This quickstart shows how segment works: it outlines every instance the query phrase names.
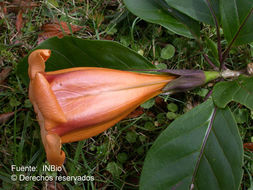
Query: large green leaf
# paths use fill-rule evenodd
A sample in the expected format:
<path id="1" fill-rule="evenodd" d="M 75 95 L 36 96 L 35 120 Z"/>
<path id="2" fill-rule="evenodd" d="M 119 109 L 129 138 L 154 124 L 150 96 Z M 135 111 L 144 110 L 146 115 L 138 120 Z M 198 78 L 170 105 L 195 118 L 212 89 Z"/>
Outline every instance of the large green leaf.
<path id="1" fill-rule="evenodd" d="M 52 71 L 66 68 L 75 67 L 101 67 L 117 69 L 152 69 L 156 68 L 146 59 L 137 53 L 130 49 L 116 42 L 109 41 L 93 40 L 86 40 L 73 37 L 66 37 L 60 39 L 56 37 L 46 40 L 34 49 L 50 49 L 52 53 L 46 64 L 46 71 Z M 18 64 L 17 72 L 26 85 L 29 81 L 27 72 L 28 70 L 27 56 Z"/>
<path id="2" fill-rule="evenodd" d="M 232 81 L 220 82 L 219 83 L 215 85 L 212 96 L 216 105 L 219 107 L 224 108 L 229 102 L 234 101 L 235 101 L 246 106 L 250 109 L 253 110 L 253 77 L 240 76 L 237 80 Z"/>
<path id="3" fill-rule="evenodd" d="M 186 190 L 194 186 L 194 189 L 205 190 L 238 190 L 242 175 L 242 160 L 243 152 L 241 139 L 239 135 L 236 123 L 229 108 L 223 109 L 216 109 L 213 104 L 212 100 L 208 100 L 177 119 L 158 137 L 149 151 L 145 160 L 140 183 L 140 190 L 151 190 L 155 189 L 164 190 L 172 189 L 181 190 Z"/>
<path id="4" fill-rule="evenodd" d="M 164 0 L 140 0 L 136 1 L 130 0 L 124 0 L 124 2 L 126 6 L 132 13 L 145 20 L 149 22 L 159 24 L 174 33 L 185 36 L 186 37 L 193 38 L 200 35 L 199 34 L 200 28 L 198 23 L 186 15 L 185 15 L 174 9 L 168 6 Z"/>
<path id="5" fill-rule="evenodd" d="M 251 0 L 220 0 L 220 1 L 221 23 L 223 28 L 225 38 L 227 39 L 228 43 L 230 43 L 235 36 L 238 31 L 240 30 L 240 31 L 238 36 L 233 44 L 238 45 L 251 42 L 253 41 L 253 16 L 252 12 L 253 6 L 253 1 Z M 241 29 L 240 28 L 247 17 L 248 17 L 244 25 Z"/>
<path id="6" fill-rule="evenodd" d="M 161 8 L 167 12 L 169 12 L 172 16 L 185 25 L 190 32 L 191 32 L 194 37 L 200 37 L 200 27 L 199 23 L 190 17 L 184 14 L 169 6 L 165 1 L 166 0 L 156 0 L 156 1 L 161 7 Z"/>
<path id="7" fill-rule="evenodd" d="M 165 0 L 169 6 L 170 6 L 196 20 L 209 24 L 214 25 L 214 21 L 210 11 L 208 7 L 207 0 Z M 219 19 L 219 0 L 209 0 L 212 7 L 218 19 Z"/>
<path id="8" fill-rule="evenodd" d="M 215 117 L 212 130 L 208 138 L 204 151 L 203 155 L 201 158 L 195 180 L 195 189 L 204 190 L 238 190 L 243 173 L 242 169 L 243 161 L 243 149 L 241 137 L 240 137 L 236 122 L 230 109 L 228 107 L 224 109 L 218 109 Z"/>

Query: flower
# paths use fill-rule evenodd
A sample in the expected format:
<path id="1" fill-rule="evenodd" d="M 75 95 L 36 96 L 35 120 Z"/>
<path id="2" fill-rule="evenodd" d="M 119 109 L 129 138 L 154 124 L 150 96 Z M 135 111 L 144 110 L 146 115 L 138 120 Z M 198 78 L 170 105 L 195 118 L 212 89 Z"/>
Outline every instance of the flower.
<path id="1" fill-rule="evenodd" d="M 32 52 L 28 59 L 29 67 L 28 72 L 30 80 L 29 89 L 29 97 L 34 107 L 41 130 L 42 141 L 46 152 L 48 162 L 53 165 L 61 166 L 65 159 L 65 154 L 61 149 L 61 144 L 82 140 L 94 136 L 104 131 L 118 122 L 125 117 L 141 104 L 153 97 L 161 93 L 166 84 L 176 77 L 169 75 L 149 74 L 103 68 L 89 67 L 83 67 L 66 69 L 50 72 L 45 72 L 45 62 L 50 57 L 51 51 L 46 49 L 40 49 Z"/>

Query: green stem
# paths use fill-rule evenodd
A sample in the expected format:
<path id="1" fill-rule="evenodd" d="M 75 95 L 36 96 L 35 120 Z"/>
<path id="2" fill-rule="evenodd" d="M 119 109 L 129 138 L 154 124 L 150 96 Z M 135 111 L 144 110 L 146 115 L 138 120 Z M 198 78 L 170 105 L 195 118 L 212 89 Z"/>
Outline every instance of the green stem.
<path id="1" fill-rule="evenodd" d="M 224 65 L 220 62 L 222 62 L 222 55 L 221 42 L 220 31 L 220 27 L 218 21 L 218 20 L 213 9 L 209 0 L 207 0 L 207 2 L 209 9 L 211 13 L 216 27 L 217 39 L 217 44 L 218 54 L 220 65 L 220 70 L 224 69 Z"/>
<path id="2" fill-rule="evenodd" d="M 205 77 L 206 77 L 205 82 L 206 83 L 207 83 L 220 77 L 221 77 L 221 74 L 219 72 L 215 71 L 204 71 Z"/>
<path id="3" fill-rule="evenodd" d="M 222 55 L 222 59 L 221 64 L 225 65 L 224 64 L 224 62 L 227 57 L 230 50 L 231 49 L 234 42 L 238 36 L 241 30 L 245 24 L 247 20 L 248 20 L 250 16 L 253 12 L 253 8 L 252 8 L 248 15 L 246 17 L 243 22 L 240 26 L 238 30 L 230 43 L 227 48 Z"/>

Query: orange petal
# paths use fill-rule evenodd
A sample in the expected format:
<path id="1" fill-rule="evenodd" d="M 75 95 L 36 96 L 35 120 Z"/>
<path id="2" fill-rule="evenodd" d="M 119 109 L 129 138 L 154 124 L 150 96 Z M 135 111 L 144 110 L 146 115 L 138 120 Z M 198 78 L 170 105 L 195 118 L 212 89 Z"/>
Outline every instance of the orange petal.
<path id="1" fill-rule="evenodd" d="M 67 73 L 73 71 L 89 70 L 95 70 L 93 69 L 99 70 L 103 70 L 106 68 L 102 68 L 96 67 L 97 68 L 91 67 L 73 67 L 75 68 L 71 68 L 63 69 L 55 71 L 51 71 L 46 73 L 49 77 L 54 75 L 59 74 Z"/>
<path id="2" fill-rule="evenodd" d="M 28 72 L 30 80 L 34 78 L 36 73 L 39 72 L 44 72 L 45 70 L 45 61 L 50 57 L 51 51 L 49 50 L 43 49 L 39 49 L 34 51 L 29 55 L 28 59 L 29 67 Z"/>
<path id="3" fill-rule="evenodd" d="M 134 105 L 129 106 L 129 109 L 128 109 L 120 114 L 117 113 L 118 116 L 117 116 L 113 119 L 103 123 L 98 124 L 91 126 L 81 128 L 67 133 L 61 136 L 62 143 L 65 143 L 78 141 L 92 137 L 97 135 L 103 132 L 114 125 L 118 122 L 123 119 L 130 113 L 138 107 L 139 105 L 140 104 L 144 102 L 148 99 L 153 98 L 151 97 L 147 97 L 146 99 L 142 99 L 142 101 L 141 103 L 139 102 Z M 158 92 L 156 93 L 154 93 L 153 96 L 155 96 L 160 93 Z M 61 130 L 62 131 L 63 131 L 62 127 Z M 109 114 L 112 115 L 112 113 Z"/>
<path id="4" fill-rule="evenodd" d="M 55 134 L 47 134 L 46 137 L 46 146 L 45 146 L 47 158 L 48 161 L 51 165 L 62 166 L 65 159 L 65 154 L 61 149 L 61 140 L 59 136 Z"/>
<path id="5" fill-rule="evenodd" d="M 54 127 L 54 122 L 58 122 L 63 123 L 67 121 L 62 109 L 61 108 L 57 101 L 55 96 L 52 90 L 51 89 L 49 84 L 43 75 L 39 73 L 36 73 L 34 80 L 32 81 L 32 85 L 33 93 L 32 91 L 34 101 L 35 101 L 40 111 L 44 117 L 46 126 L 44 127 L 48 130 L 49 130 Z"/>
<path id="6" fill-rule="evenodd" d="M 30 54 L 28 59 L 29 67 L 29 71 L 28 71 L 30 79 L 31 79 L 29 87 L 29 96 L 31 101 L 36 109 L 35 109 L 38 113 L 38 109 L 40 111 L 43 116 L 45 126 L 47 130 L 51 129 L 55 126 L 57 122 L 66 122 L 66 119 L 62 110 L 56 99 L 56 98 L 44 76 L 40 73 L 45 71 L 45 62 L 50 56 L 51 51 L 49 50 L 39 49 L 40 50 L 36 50 Z"/>
<path id="7" fill-rule="evenodd" d="M 144 102 L 153 97 L 161 93 L 165 85 L 176 77 L 165 75 L 157 75 L 129 72 L 110 69 L 89 67 L 73 68 L 45 73 L 45 62 L 50 56 L 50 50 L 36 50 L 30 54 L 28 59 L 29 65 L 29 76 L 31 80 L 29 88 L 29 97 L 34 107 L 41 129 L 41 135 L 49 163 L 55 165 L 61 166 L 65 158 L 65 154 L 61 149 L 61 143 L 72 142 L 88 138 L 96 135 L 104 131 L 125 117 L 137 107 Z"/>
<path id="8" fill-rule="evenodd" d="M 46 73 L 45 76 L 50 83 L 52 89 L 66 117 L 68 122 L 60 124 L 50 131 L 60 134 L 60 136 L 72 131 L 80 128 L 103 124 L 118 117 L 127 111 L 129 113 L 140 104 L 161 92 L 161 89 L 171 80 L 175 78 L 167 75 L 157 75 L 145 74 L 101 68 L 89 68 L 83 70 L 60 73 L 61 74 L 50 74 Z"/>

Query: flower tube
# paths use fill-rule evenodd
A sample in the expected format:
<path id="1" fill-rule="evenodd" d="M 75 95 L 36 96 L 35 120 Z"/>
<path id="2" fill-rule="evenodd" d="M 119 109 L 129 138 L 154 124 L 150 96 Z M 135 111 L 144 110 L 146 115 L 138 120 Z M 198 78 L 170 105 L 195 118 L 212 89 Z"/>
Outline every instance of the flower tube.
<path id="1" fill-rule="evenodd" d="M 125 117 L 141 104 L 153 97 L 161 93 L 163 88 L 176 77 L 169 75 L 149 74 L 94 67 L 83 67 L 66 69 L 50 72 L 45 72 L 45 62 L 50 56 L 50 50 L 40 49 L 32 52 L 28 59 L 29 67 L 28 72 L 30 80 L 29 91 L 29 97 L 34 107 L 41 130 L 42 141 L 46 152 L 48 162 L 53 165 L 61 166 L 65 158 L 65 154 L 61 149 L 61 144 L 71 142 L 82 140 L 97 135 L 102 132 L 111 127 Z"/>

